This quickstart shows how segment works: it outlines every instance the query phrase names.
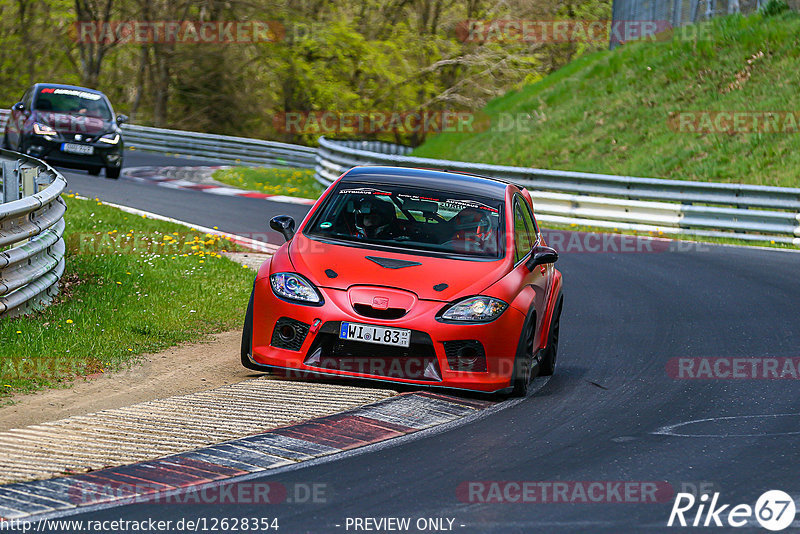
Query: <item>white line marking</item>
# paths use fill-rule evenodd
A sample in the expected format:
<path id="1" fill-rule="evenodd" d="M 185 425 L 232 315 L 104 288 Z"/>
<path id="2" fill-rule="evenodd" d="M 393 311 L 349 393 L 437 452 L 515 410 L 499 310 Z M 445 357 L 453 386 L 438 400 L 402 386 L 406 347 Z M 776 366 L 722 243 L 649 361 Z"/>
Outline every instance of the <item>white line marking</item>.
<path id="1" fill-rule="evenodd" d="M 762 418 L 791 417 L 800 417 L 800 413 L 785 413 L 781 414 L 744 415 L 732 416 L 724 416 L 693 420 L 664 426 L 650 434 L 680 437 L 754 437 L 769 436 L 792 435 L 800 434 L 800 430 L 774 433 L 734 434 L 685 434 L 673 432 L 677 429 L 689 425 L 699 423 L 739 419 Z"/>

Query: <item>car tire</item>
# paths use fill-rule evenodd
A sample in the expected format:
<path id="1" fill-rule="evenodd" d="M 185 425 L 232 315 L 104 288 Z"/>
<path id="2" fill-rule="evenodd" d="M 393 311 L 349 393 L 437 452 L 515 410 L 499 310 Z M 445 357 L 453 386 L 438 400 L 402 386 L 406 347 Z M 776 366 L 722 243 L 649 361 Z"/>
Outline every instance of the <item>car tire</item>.
<path id="1" fill-rule="evenodd" d="M 264 369 L 259 368 L 251 361 L 250 356 L 252 352 L 253 315 L 253 307 L 255 286 L 251 294 L 246 313 L 243 327 L 241 347 L 241 362 L 244 367 L 252 370 L 264 372 Z"/>
<path id="2" fill-rule="evenodd" d="M 105 174 L 106 174 L 106 178 L 113 179 L 118 179 L 120 175 L 121 171 L 121 167 L 106 167 Z"/>
<path id="3" fill-rule="evenodd" d="M 102 169 L 102 167 L 91 167 L 87 169 L 88 174 L 95 176 L 99 175 Z"/>
<path id="4" fill-rule="evenodd" d="M 533 352 L 535 343 L 536 317 L 536 313 L 530 313 L 523 326 L 521 333 L 517 351 L 514 362 L 514 366 L 511 383 L 512 389 L 511 396 L 516 397 L 523 397 L 527 395 L 530 384 L 534 377 L 534 363 L 535 361 Z"/>
<path id="5" fill-rule="evenodd" d="M 553 314 L 550 324 L 548 335 L 547 345 L 543 352 L 541 361 L 539 374 L 542 376 L 550 376 L 554 374 L 556 365 L 559 339 L 560 323 L 560 318 L 562 310 L 563 300 L 563 296 L 559 296 Z"/>

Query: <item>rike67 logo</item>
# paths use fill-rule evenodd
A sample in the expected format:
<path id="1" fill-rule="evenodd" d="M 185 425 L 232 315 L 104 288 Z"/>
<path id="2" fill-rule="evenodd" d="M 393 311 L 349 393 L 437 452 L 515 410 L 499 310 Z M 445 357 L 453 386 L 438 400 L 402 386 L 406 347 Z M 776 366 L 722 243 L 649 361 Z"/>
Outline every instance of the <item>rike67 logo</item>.
<path id="1" fill-rule="evenodd" d="M 689 493 L 677 493 L 669 518 L 667 526 L 720 527 L 725 526 L 734 527 L 753 526 L 752 521 L 753 517 L 764 528 L 771 531 L 780 531 L 785 529 L 793 523 L 796 513 L 796 507 L 793 498 L 785 492 L 778 490 L 770 490 L 761 495 L 756 502 L 754 507 L 747 504 L 723 504 L 719 502 L 720 493 L 715 493 L 710 498 L 708 494 L 704 494 L 697 498 Z"/>

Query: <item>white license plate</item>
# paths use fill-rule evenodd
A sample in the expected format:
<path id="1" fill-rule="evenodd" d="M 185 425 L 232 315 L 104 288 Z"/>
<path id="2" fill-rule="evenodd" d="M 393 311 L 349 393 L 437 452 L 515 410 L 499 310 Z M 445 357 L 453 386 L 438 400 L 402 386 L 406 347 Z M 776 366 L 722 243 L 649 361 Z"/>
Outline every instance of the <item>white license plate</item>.
<path id="1" fill-rule="evenodd" d="M 339 339 L 368 342 L 378 344 L 405 347 L 409 347 L 410 343 L 410 330 L 404 329 L 391 328 L 348 322 L 342 322 L 339 335 Z"/>
<path id="2" fill-rule="evenodd" d="M 85 145 L 73 143 L 63 143 L 60 149 L 64 152 L 76 154 L 87 155 L 94 155 L 94 147 L 89 145 Z"/>

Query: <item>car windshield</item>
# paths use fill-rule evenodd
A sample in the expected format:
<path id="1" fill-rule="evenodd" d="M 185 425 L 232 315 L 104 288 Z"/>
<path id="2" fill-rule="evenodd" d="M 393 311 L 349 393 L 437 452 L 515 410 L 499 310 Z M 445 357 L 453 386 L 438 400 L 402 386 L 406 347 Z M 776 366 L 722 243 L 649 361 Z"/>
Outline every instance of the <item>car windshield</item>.
<path id="1" fill-rule="evenodd" d="M 43 111 L 73 115 L 80 115 L 107 120 L 111 120 L 111 112 L 102 95 L 77 89 L 57 88 L 46 88 L 39 89 L 34 106 L 37 111 Z"/>
<path id="2" fill-rule="evenodd" d="M 489 258 L 498 258 L 503 256 L 504 217 L 502 201 L 472 197 L 468 194 L 440 192 L 420 192 L 392 186 L 353 184 L 340 184 L 325 201 L 305 231 L 305 235 L 350 242 L 397 247 L 406 249 Z"/>

